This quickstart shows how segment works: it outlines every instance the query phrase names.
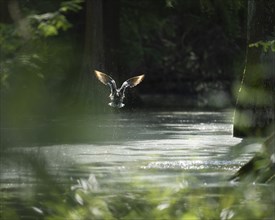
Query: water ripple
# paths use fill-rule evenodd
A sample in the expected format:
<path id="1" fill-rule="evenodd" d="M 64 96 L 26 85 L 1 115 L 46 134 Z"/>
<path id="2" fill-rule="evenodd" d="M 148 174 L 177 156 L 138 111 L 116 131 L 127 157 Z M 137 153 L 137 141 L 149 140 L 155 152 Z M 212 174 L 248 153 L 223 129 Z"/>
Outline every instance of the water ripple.
<path id="1" fill-rule="evenodd" d="M 242 163 L 234 161 L 221 161 L 215 160 L 217 161 L 163 161 L 151 162 L 147 165 L 142 167 L 144 169 L 161 169 L 165 170 L 170 169 L 194 170 L 205 170 L 209 169 L 220 170 L 235 170 L 239 168 L 242 164 Z"/>

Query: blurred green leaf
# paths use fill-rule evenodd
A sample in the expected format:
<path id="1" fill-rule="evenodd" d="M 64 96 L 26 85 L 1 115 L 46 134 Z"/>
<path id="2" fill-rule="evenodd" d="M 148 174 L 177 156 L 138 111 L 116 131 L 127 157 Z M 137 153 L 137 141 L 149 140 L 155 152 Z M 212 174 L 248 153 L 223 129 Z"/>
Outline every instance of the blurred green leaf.
<path id="1" fill-rule="evenodd" d="M 54 36 L 58 34 L 58 31 L 56 27 L 52 25 L 48 24 L 44 22 L 43 22 L 38 25 L 38 29 L 42 32 L 44 36 L 48 37 L 49 36 Z"/>
<path id="2" fill-rule="evenodd" d="M 170 8 L 173 8 L 176 3 L 176 0 L 166 0 L 166 6 Z"/>
<path id="3" fill-rule="evenodd" d="M 250 48 L 255 47 L 257 48 L 261 46 L 262 47 L 264 52 L 267 52 L 269 49 L 270 48 L 272 52 L 275 52 L 275 40 L 270 40 L 272 41 L 260 41 L 253 43 L 249 44 L 249 46 Z"/>
<path id="4" fill-rule="evenodd" d="M 35 30 L 35 28 L 36 24 L 39 31 L 38 33 L 45 37 L 49 37 L 58 35 L 59 31 L 60 28 L 64 31 L 65 31 L 71 27 L 72 27 L 72 24 L 68 21 L 66 17 L 63 13 L 72 12 L 76 12 L 82 9 L 81 3 L 82 5 L 83 1 L 81 0 L 70 0 L 72 1 L 61 2 L 61 6 L 60 7 L 57 11 L 53 12 L 49 12 L 42 14 L 35 14 L 29 15 L 30 20 L 31 20 L 35 21 L 33 25 Z"/>
<path id="5" fill-rule="evenodd" d="M 65 31 L 69 28 L 73 26 L 68 22 L 68 21 L 64 15 L 60 14 L 61 15 L 58 15 L 55 19 L 54 23 L 57 29 L 61 29 Z"/>
<path id="6" fill-rule="evenodd" d="M 60 11 L 62 12 L 66 12 L 71 11 L 76 12 L 82 9 L 82 8 L 81 4 L 85 1 L 81 0 L 72 0 L 70 1 L 66 1 L 61 3 L 61 6 Z"/>

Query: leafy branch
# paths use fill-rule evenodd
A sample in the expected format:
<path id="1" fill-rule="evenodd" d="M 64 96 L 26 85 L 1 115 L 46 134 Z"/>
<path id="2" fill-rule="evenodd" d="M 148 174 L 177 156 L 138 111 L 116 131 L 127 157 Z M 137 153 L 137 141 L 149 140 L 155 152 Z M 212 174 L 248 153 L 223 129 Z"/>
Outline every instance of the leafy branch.
<path id="1" fill-rule="evenodd" d="M 38 15 L 33 15 L 29 16 L 30 19 L 34 21 L 38 31 L 38 34 L 43 36 L 45 37 L 54 36 L 58 35 L 59 31 L 61 30 L 65 31 L 71 27 L 72 27 L 71 23 L 68 20 L 64 14 L 70 12 L 76 12 L 82 9 L 81 3 L 82 5 L 83 1 L 84 0 L 69 0 L 71 1 L 66 1 L 61 3 L 61 6 L 58 10 L 54 12 L 50 12 Z"/>
<path id="2" fill-rule="evenodd" d="M 257 47 L 262 47 L 264 52 L 267 52 L 270 48 L 272 52 L 275 52 L 275 40 L 270 40 L 272 41 L 260 41 L 253 43 L 249 44 L 250 49 L 251 48 L 254 47 L 259 48 Z"/>

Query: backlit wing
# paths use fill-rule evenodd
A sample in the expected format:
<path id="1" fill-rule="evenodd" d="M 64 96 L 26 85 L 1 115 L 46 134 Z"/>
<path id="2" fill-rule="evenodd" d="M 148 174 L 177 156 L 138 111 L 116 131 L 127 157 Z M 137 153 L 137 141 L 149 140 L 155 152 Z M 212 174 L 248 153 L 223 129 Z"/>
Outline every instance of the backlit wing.
<path id="1" fill-rule="evenodd" d="M 117 88 L 116 85 L 115 81 L 108 75 L 99 71 L 96 70 L 94 71 L 96 76 L 98 80 L 104 84 L 109 86 L 111 89 L 112 94 L 116 89 Z"/>
<path id="2" fill-rule="evenodd" d="M 145 76 L 144 74 L 142 75 L 136 76 L 129 79 L 124 82 L 121 87 L 120 90 L 124 90 L 123 91 L 128 87 L 132 88 L 133 87 L 134 87 L 143 81 L 143 80 Z"/>

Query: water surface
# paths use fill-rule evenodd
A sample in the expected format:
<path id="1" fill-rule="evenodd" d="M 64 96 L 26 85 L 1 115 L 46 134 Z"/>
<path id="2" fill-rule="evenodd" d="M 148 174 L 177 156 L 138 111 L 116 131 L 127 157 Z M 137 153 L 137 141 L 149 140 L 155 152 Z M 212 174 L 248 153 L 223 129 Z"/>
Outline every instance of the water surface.
<path id="1" fill-rule="evenodd" d="M 181 187 L 214 188 L 233 186 L 227 179 L 253 156 L 253 152 L 244 151 L 240 154 L 235 154 L 233 146 L 240 143 L 241 139 L 232 137 L 232 111 L 223 112 L 167 111 L 149 111 L 121 112 L 105 115 L 84 116 L 71 119 L 63 118 L 37 123 L 27 123 L 24 128 L 8 127 L 2 128 L 14 134 L 25 133 L 19 137 L 19 145 L 9 150 L 16 154 L 12 160 L 19 160 L 15 163 L 10 162 L 11 157 L 7 157 L 1 165 L 1 188 L 2 192 L 26 193 L 31 194 L 32 187 L 40 181 L 36 173 L 24 161 L 20 162 L 20 154 L 26 154 L 41 161 L 58 184 L 68 187 L 68 190 L 74 190 L 79 187 L 84 187 L 92 186 L 92 188 L 108 195 L 113 194 L 118 191 L 128 191 L 127 184 L 140 183 L 148 188 L 160 187 L 174 189 Z M 217 196 L 216 192 L 209 191 L 209 196 Z M 35 192 L 42 194 L 46 193 L 41 188 L 41 192 Z M 252 149 L 258 149 L 259 144 L 255 144 L 256 148 Z M 40 138 L 34 137 L 37 134 Z"/>
<path id="2" fill-rule="evenodd" d="M 203 184 L 218 183 L 221 179 L 229 177 L 233 173 L 244 163 L 249 160 L 251 154 L 243 154 L 239 157 L 231 154 L 232 146 L 240 143 L 241 139 L 232 137 L 232 112 L 121 112 L 103 117 L 89 116 L 78 119 L 74 119 L 73 123 L 68 123 L 65 119 L 49 122 L 50 129 L 64 129 L 63 137 L 52 138 L 45 143 L 33 143 L 29 146 L 19 146 L 17 150 L 30 152 L 35 157 L 45 156 L 52 173 L 57 175 L 57 178 L 79 177 L 87 177 L 91 174 L 106 177 L 106 181 L 124 181 L 132 176 L 148 179 L 166 185 L 173 185 L 173 178 L 185 173 L 201 176 Z M 18 175 L 22 181 L 25 174 L 21 175 L 19 170 L 4 165 L 5 170 L 2 176 L 5 182 L 15 182 Z M 83 140 L 75 136 L 82 131 L 86 134 L 80 134 Z M 75 128 L 66 128 L 66 124 Z M 33 129 L 37 131 L 37 126 Z M 69 143 L 79 141 L 79 143 Z M 112 178 L 108 179 L 109 174 Z M 116 173 L 118 178 L 114 177 Z M 69 131 L 69 135 L 65 133 Z"/>

